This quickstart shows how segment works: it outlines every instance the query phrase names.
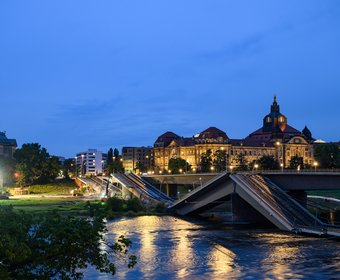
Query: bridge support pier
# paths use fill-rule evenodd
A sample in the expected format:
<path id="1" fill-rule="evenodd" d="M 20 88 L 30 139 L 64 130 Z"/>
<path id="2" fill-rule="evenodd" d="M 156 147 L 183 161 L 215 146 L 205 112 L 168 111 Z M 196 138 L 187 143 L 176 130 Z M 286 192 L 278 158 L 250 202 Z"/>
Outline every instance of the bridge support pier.
<path id="1" fill-rule="evenodd" d="M 177 200 L 178 196 L 177 192 L 178 188 L 177 184 L 171 184 L 167 183 L 166 186 L 166 195 L 170 197 L 175 198 L 176 198 Z"/>
<path id="2" fill-rule="evenodd" d="M 122 198 L 125 199 L 131 199 L 133 197 L 132 193 L 128 190 L 129 189 L 123 186 L 122 189 Z"/>
<path id="3" fill-rule="evenodd" d="M 256 224 L 267 224 L 270 222 L 265 218 L 257 211 L 247 202 L 243 199 L 236 193 L 232 193 L 231 196 L 231 201 L 232 219 L 232 223 L 239 224 L 237 223 Z"/>
<path id="4" fill-rule="evenodd" d="M 291 190 L 286 193 L 290 196 L 300 204 L 304 207 L 306 208 L 307 206 L 307 193 L 303 190 Z"/>

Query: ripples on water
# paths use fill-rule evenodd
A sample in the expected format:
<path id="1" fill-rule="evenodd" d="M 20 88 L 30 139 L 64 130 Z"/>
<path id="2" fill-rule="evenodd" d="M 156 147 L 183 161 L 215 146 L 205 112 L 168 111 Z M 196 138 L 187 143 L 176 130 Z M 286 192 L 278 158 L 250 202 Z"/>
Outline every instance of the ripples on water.
<path id="1" fill-rule="evenodd" d="M 132 269 L 126 268 L 126 263 L 116 260 L 117 274 L 113 276 L 102 274 L 90 268 L 85 272 L 85 279 L 340 279 L 340 242 L 333 239 L 318 238 L 295 235 L 272 230 L 237 230 L 203 222 L 192 222 L 169 216 L 160 217 L 154 216 L 145 216 L 134 218 L 124 218 L 108 223 L 108 232 L 107 239 L 113 241 L 121 235 L 131 239 L 133 243 L 129 253 L 136 255 L 138 259 L 137 265 Z"/>

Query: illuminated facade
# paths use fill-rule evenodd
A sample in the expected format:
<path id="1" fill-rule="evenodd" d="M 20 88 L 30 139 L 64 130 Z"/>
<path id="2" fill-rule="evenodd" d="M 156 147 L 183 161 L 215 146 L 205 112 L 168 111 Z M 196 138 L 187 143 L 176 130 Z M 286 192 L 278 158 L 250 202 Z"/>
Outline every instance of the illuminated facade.
<path id="1" fill-rule="evenodd" d="M 153 156 L 153 148 L 151 147 L 123 147 L 122 152 L 123 166 L 125 171 L 131 172 L 132 171 L 137 171 L 137 170 L 141 172 L 147 171 L 154 168 L 153 163 L 154 163 Z"/>
<path id="2" fill-rule="evenodd" d="M 89 149 L 86 151 L 77 153 L 76 155 L 76 159 L 77 175 L 94 175 L 103 173 L 106 165 L 107 159 L 107 154 L 101 152 L 96 150 L 97 149 Z"/>
<path id="3" fill-rule="evenodd" d="M 313 152 L 313 144 L 314 140 L 310 132 L 307 127 L 300 131 L 288 125 L 287 118 L 280 112 L 280 108 L 275 97 L 270 109 L 270 113 L 263 118 L 263 126 L 243 139 L 230 139 L 226 133 L 215 127 L 211 127 L 192 137 L 186 138 L 178 135 L 172 132 L 167 132 L 158 137 L 154 144 L 154 161 L 156 170 L 168 170 L 168 163 L 170 158 L 181 158 L 186 160 L 191 166 L 193 170 L 199 169 L 201 157 L 201 155 L 209 150 L 214 154 L 218 151 L 224 151 L 226 154 L 226 165 L 236 167 L 240 164 L 240 156 L 248 164 L 259 159 L 265 155 L 273 156 L 279 163 L 283 167 L 288 167 L 292 157 L 297 156 L 303 158 L 304 164 L 312 165 L 314 161 Z"/>

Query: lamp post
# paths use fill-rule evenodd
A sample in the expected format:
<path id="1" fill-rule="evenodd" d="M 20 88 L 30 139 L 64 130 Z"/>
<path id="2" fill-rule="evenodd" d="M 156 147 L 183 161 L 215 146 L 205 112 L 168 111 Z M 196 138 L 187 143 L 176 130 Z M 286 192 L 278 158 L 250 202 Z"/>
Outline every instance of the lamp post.
<path id="1" fill-rule="evenodd" d="M 277 161 L 280 162 L 281 162 L 281 158 L 282 160 L 282 165 L 283 163 L 283 158 L 284 160 L 283 153 L 283 144 L 282 146 L 281 142 L 277 141 L 276 143 L 277 149 Z M 281 146 L 281 150 L 280 152 L 280 148 Z M 280 165 L 281 167 L 281 164 Z"/>
<path id="2" fill-rule="evenodd" d="M 281 168 L 282 173 L 283 172 L 284 164 L 282 163 L 280 164 Z"/>
<path id="3" fill-rule="evenodd" d="M 260 165 L 256 164 L 254 165 L 255 171 L 256 173 L 257 171 L 257 170 L 259 166 Z"/>
<path id="4" fill-rule="evenodd" d="M 316 169 L 318 165 L 318 162 L 315 161 L 313 164 L 314 168 L 315 173 L 316 171 Z"/>

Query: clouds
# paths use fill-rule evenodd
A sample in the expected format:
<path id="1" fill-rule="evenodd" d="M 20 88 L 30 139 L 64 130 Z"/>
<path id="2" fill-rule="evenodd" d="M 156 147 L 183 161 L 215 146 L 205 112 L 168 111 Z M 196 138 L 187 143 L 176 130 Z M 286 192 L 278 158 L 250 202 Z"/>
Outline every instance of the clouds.
<path id="1" fill-rule="evenodd" d="M 111 146 L 136 145 L 151 145 L 156 137 L 169 129 L 183 136 L 190 136 L 210 126 L 216 126 L 226 131 L 230 137 L 242 138 L 259 126 L 271 103 L 273 94 L 277 93 L 282 110 L 293 124 L 297 124 L 299 128 L 306 123 L 313 128 L 314 136 L 322 132 L 325 139 L 338 139 L 338 133 L 332 129 L 324 132 L 322 123 L 329 122 L 328 114 L 332 111 L 332 121 L 340 121 L 336 108 L 340 86 L 338 75 L 340 40 L 338 11 L 340 6 L 336 1 L 227 1 L 136 1 L 122 2 L 102 1 L 96 4 L 89 1 L 71 1 L 19 3 L 14 1 L 0 3 L 0 92 L 2 99 L 2 114 L 8 118 L 0 120 L 0 130 L 5 130 L 20 143 L 38 141 L 52 153 L 71 156 L 77 151 L 91 147 L 106 150 Z M 315 128 L 308 120 L 316 121 Z"/>

